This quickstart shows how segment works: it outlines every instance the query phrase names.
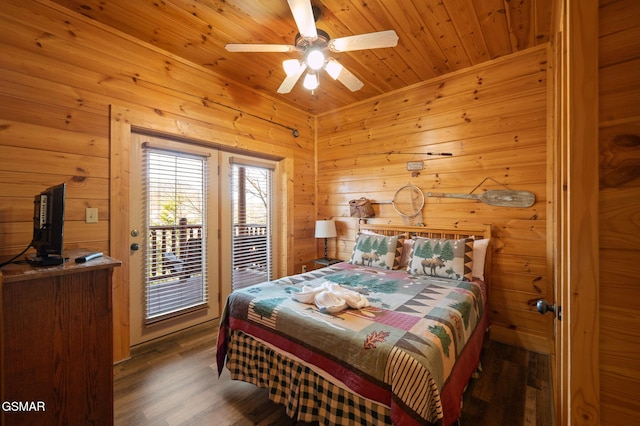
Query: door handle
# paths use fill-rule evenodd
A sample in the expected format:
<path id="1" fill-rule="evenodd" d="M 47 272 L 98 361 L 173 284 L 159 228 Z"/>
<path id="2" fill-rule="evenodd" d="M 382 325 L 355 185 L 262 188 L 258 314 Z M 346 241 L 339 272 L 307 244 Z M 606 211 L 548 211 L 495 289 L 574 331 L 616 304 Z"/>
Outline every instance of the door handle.
<path id="1" fill-rule="evenodd" d="M 555 305 L 557 304 L 550 305 L 547 301 L 543 299 L 539 299 L 537 302 L 536 307 L 539 313 L 544 314 L 550 312 L 560 320 L 561 320 L 561 307 Z"/>
<path id="2" fill-rule="evenodd" d="M 133 243 L 130 245 L 130 249 L 133 251 L 137 251 L 140 248 L 138 243 Z"/>

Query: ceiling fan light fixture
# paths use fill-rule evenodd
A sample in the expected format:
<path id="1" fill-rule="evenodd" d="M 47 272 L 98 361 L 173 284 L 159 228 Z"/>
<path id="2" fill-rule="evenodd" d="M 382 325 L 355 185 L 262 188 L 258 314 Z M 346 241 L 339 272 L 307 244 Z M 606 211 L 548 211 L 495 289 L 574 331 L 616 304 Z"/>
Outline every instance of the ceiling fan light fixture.
<path id="1" fill-rule="evenodd" d="M 325 60 L 325 55 L 321 50 L 317 49 L 313 49 L 308 52 L 306 58 L 306 62 L 308 67 L 313 70 L 320 70 L 324 66 Z"/>
<path id="2" fill-rule="evenodd" d="M 306 72 L 302 85 L 313 93 L 319 86 L 319 74 L 323 68 L 333 78 L 353 92 L 360 90 L 365 84 L 348 69 L 329 56 L 331 52 L 345 52 L 370 49 L 395 47 L 398 42 L 398 37 L 394 30 L 379 31 L 342 37 L 333 40 L 326 31 L 316 28 L 315 24 L 321 13 L 319 8 L 312 5 L 310 0 L 287 0 L 298 30 L 294 45 L 270 44 L 226 44 L 226 50 L 232 52 L 295 52 L 304 56 L 299 60 L 293 59 L 283 61 L 283 66 L 286 76 L 278 88 L 276 93 L 283 94 L 289 93 Z"/>
<path id="3" fill-rule="evenodd" d="M 289 76 L 293 75 L 298 72 L 299 72 L 301 65 L 300 61 L 296 59 L 291 59 L 283 61 L 283 68 L 287 76 Z"/>
<path id="4" fill-rule="evenodd" d="M 306 89 L 310 90 L 314 90 L 319 86 L 319 82 L 318 75 L 314 73 L 310 73 L 308 72 L 305 76 L 303 83 L 303 85 Z"/>

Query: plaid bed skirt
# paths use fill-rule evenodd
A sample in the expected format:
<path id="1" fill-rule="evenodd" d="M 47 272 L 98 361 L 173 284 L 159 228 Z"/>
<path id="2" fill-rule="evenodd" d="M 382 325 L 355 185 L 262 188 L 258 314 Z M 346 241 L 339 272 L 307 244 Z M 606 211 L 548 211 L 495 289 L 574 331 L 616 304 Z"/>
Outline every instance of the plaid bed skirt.
<path id="1" fill-rule="evenodd" d="M 226 367 L 230 371 L 232 379 L 244 381 L 269 390 L 269 398 L 276 403 L 284 405 L 288 416 L 299 421 L 310 422 L 317 421 L 321 424 L 335 425 L 352 424 L 392 424 L 389 408 L 354 394 L 327 380 L 304 364 L 284 356 L 240 331 L 230 330 Z"/>

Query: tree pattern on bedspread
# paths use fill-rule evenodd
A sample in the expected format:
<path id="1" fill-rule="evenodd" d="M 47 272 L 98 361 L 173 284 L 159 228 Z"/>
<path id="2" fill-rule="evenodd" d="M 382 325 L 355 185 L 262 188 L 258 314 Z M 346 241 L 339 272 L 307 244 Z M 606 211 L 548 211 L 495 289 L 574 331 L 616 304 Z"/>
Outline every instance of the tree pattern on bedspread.
<path id="1" fill-rule="evenodd" d="M 285 278 L 234 292 L 229 298 L 221 322 L 221 328 L 227 327 L 240 330 L 272 344 L 338 379 L 354 392 L 391 407 L 390 395 L 399 399 L 406 408 L 430 422 L 435 422 L 442 416 L 439 395 L 459 355 L 483 314 L 482 291 L 477 283 L 426 276 L 412 276 L 405 272 L 363 267 L 359 265 L 342 263 L 321 270 Z M 324 313 L 314 306 L 300 303 L 292 299 L 290 295 L 306 286 L 317 287 L 328 281 L 341 285 L 366 296 L 371 305 L 358 310 L 350 309 L 333 315 Z M 224 358 L 224 343 L 219 342 L 219 353 Z"/>

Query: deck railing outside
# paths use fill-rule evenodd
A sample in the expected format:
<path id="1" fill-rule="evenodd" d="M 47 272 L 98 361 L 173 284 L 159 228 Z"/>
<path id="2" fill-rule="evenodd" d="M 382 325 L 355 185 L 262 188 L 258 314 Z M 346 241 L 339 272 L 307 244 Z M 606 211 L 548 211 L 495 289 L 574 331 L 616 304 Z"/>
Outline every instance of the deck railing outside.
<path id="1" fill-rule="evenodd" d="M 202 244 L 202 224 L 188 224 L 184 218 L 177 227 L 171 225 L 149 226 L 149 277 L 150 281 L 161 280 L 201 272 Z"/>
<path id="2" fill-rule="evenodd" d="M 149 226 L 149 281 L 156 281 L 187 276 L 200 272 L 200 268 L 202 252 L 202 224 L 188 224 L 185 220 L 181 220 L 178 226 L 167 225 Z M 235 271 L 248 269 L 261 270 L 266 268 L 268 256 L 267 245 L 267 226 L 263 224 L 234 224 L 232 237 L 234 250 L 233 261 L 233 267 Z"/>

